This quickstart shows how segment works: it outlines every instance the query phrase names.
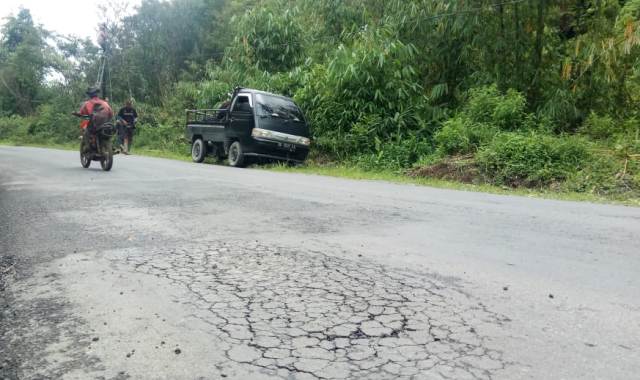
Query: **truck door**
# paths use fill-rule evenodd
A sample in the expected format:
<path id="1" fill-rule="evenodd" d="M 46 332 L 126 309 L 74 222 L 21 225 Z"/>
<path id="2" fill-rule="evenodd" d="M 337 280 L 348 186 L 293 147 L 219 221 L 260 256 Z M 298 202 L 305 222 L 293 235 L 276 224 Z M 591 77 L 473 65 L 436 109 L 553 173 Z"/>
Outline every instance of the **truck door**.
<path id="1" fill-rule="evenodd" d="M 238 138 L 242 144 L 249 141 L 251 136 L 251 132 L 254 127 L 254 118 L 251 94 L 245 93 L 241 93 L 236 96 L 232 105 L 231 110 L 227 135 L 228 138 Z"/>

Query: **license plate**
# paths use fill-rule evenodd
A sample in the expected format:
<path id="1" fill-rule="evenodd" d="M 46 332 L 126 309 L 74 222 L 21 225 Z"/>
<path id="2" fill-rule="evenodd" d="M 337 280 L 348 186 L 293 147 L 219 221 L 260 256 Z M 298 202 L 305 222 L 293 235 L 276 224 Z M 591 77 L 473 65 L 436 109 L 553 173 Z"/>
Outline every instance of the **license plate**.
<path id="1" fill-rule="evenodd" d="M 296 146 L 294 144 L 286 143 L 278 143 L 278 145 L 279 147 L 290 151 L 294 151 L 296 150 Z"/>

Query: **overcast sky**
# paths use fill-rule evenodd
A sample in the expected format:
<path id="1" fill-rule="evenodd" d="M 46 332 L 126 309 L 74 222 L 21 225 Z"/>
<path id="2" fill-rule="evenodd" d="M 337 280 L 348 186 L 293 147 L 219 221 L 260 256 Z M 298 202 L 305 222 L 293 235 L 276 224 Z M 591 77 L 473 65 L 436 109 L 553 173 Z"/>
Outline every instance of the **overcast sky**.
<path id="1" fill-rule="evenodd" d="M 97 5 L 105 1 L 87 0 L 0 0 L 0 24 L 4 24 L 4 18 L 12 14 L 15 15 L 21 6 L 30 10 L 36 24 L 42 24 L 45 29 L 66 35 L 71 34 L 81 37 L 91 37 L 95 42 L 97 33 L 96 27 L 100 19 L 97 8 Z M 129 1 L 119 1 L 128 3 L 131 11 L 135 5 L 140 4 L 140 0 L 131 0 Z"/>

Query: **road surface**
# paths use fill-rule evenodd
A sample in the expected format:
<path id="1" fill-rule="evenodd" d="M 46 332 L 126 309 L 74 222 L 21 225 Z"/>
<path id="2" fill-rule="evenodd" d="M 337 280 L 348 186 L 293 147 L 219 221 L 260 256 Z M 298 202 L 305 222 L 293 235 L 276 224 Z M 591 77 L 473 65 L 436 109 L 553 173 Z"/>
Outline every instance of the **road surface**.
<path id="1" fill-rule="evenodd" d="M 0 378 L 17 379 L 279 379 L 631 379 L 640 374 L 640 208 L 512 197 L 414 186 L 198 164 L 133 156 L 116 156 L 113 172 L 81 168 L 77 152 L 0 146 Z"/>

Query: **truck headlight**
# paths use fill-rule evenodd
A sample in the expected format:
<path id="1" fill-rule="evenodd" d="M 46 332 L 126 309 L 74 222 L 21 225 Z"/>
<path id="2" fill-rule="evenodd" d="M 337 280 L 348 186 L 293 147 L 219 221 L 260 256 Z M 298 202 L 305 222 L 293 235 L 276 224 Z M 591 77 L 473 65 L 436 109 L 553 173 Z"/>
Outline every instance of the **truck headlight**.
<path id="1" fill-rule="evenodd" d="M 252 137 L 270 138 L 272 137 L 272 133 L 270 131 L 263 129 L 257 128 L 253 128 L 252 131 Z"/>
<path id="2" fill-rule="evenodd" d="M 298 140 L 298 143 L 305 146 L 310 146 L 311 142 L 309 138 L 304 137 L 300 137 Z"/>

